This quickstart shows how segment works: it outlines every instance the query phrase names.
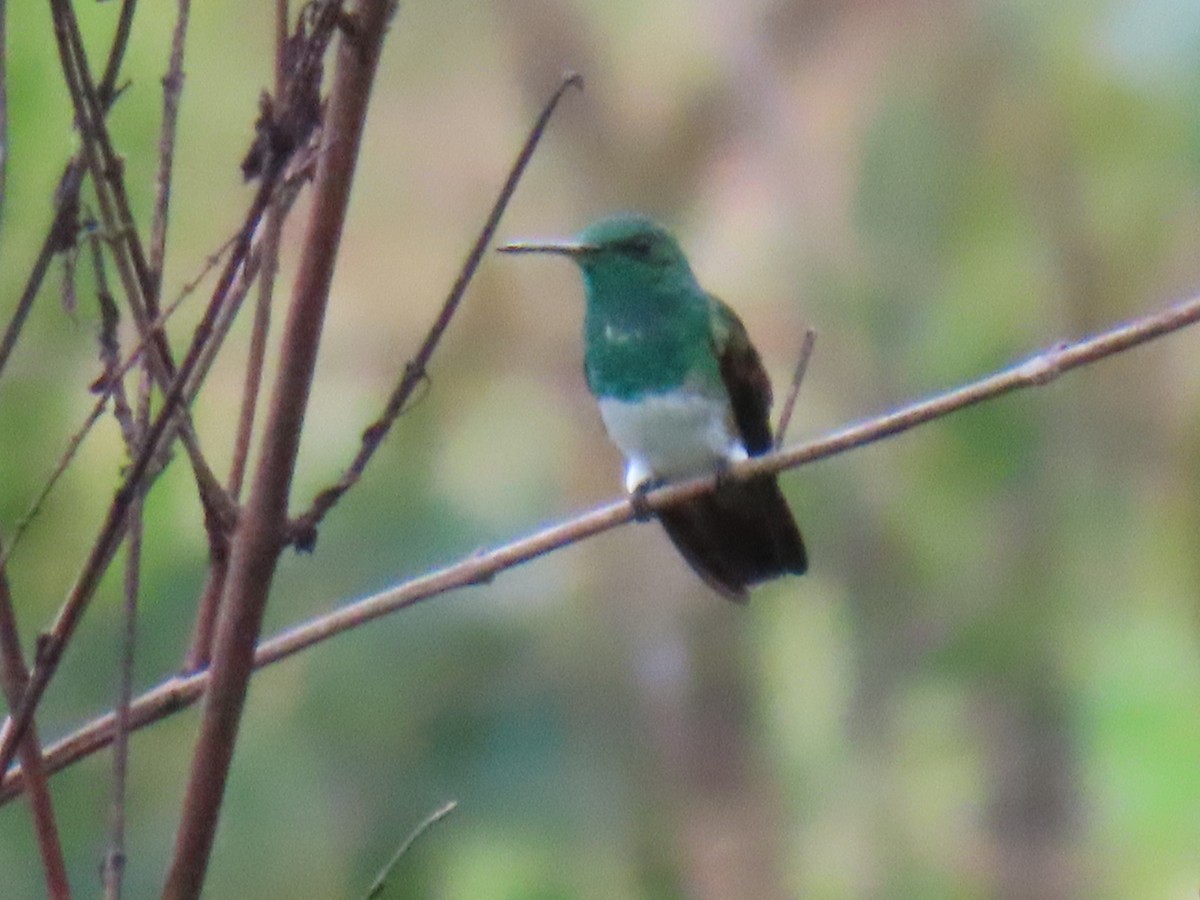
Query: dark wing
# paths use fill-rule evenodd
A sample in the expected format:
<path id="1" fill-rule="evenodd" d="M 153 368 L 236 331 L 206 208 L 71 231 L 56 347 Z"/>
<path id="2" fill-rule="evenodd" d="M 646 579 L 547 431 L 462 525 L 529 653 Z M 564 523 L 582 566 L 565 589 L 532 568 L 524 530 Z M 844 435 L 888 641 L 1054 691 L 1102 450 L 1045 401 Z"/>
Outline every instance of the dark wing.
<path id="1" fill-rule="evenodd" d="M 659 511 L 659 518 L 676 547 L 706 582 L 731 600 L 744 601 L 748 587 L 787 573 L 802 574 L 807 568 L 806 552 L 798 527 L 773 474 L 727 485 L 687 502 Z M 731 401 L 732 417 L 748 453 L 755 456 L 769 451 L 773 444 L 770 424 L 771 390 L 770 381 L 739 317 L 719 300 L 710 296 L 714 341 L 721 376 Z"/>
<path id="2" fill-rule="evenodd" d="M 771 385 L 758 353 L 751 343 L 745 328 L 736 313 L 716 297 L 709 295 L 712 310 L 715 345 L 721 376 L 731 401 L 734 421 L 749 455 L 759 455 L 771 449 L 773 443 L 770 416 L 772 400 Z"/>

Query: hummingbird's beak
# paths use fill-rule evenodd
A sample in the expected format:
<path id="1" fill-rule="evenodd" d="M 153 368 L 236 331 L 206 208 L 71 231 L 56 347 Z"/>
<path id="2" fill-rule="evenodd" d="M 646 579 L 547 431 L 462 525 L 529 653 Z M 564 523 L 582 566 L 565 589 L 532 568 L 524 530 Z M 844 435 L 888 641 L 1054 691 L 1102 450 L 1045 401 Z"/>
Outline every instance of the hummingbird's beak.
<path id="1" fill-rule="evenodd" d="M 598 249 L 594 245 L 571 240 L 566 241 L 517 241 L 502 245 L 496 248 L 498 252 L 513 253 L 550 253 L 568 256 L 573 258 L 583 256 Z"/>

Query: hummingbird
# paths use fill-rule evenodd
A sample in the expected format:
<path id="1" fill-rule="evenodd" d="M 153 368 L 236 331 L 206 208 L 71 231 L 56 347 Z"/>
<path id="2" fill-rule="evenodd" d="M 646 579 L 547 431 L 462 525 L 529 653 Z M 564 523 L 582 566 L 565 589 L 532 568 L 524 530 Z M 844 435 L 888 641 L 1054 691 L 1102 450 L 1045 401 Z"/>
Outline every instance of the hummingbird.
<path id="1" fill-rule="evenodd" d="M 799 529 L 773 474 L 722 484 L 718 477 L 731 464 L 771 450 L 771 383 L 740 319 L 732 309 L 700 286 L 679 244 L 664 227 L 641 215 L 619 215 L 593 222 L 571 241 L 518 241 L 497 248 L 502 252 L 559 254 L 571 258 L 581 270 L 586 295 L 584 374 L 609 436 L 625 457 L 625 489 L 636 498 L 669 480 L 718 474 L 717 489 L 655 513 L 673 544 L 699 576 L 722 596 L 744 603 L 751 586 L 787 573 L 804 574 L 808 562 Z"/>

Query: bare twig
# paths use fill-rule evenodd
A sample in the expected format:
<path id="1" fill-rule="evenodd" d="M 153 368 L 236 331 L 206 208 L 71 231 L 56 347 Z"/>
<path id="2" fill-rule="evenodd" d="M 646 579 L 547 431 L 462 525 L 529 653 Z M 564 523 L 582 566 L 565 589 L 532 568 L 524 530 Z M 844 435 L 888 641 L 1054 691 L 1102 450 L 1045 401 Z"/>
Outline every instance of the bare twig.
<path id="1" fill-rule="evenodd" d="M 191 0 L 178 0 L 176 22 L 173 32 L 169 63 L 163 79 L 163 111 L 159 142 L 159 158 L 156 179 L 156 197 L 150 237 L 150 268 L 155 287 L 150 296 L 156 299 L 160 292 L 165 256 L 174 150 L 180 100 L 184 83 L 183 60 Z"/>
<path id="2" fill-rule="evenodd" d="M 77 153 L 66 166 L 55 192 L 55 215 L 4 335 L 0 340 L 0 373 L 2 373 L 35 300 L 53 255 L 70 247 L 74 242 L 79 202 L 79 192 L 86 167 L 81 153 Z M 135 0 L 124 0 L 99 91 L 105 116 L 117 96 L 114 87 L 129 38 L 133 12 L 136 6 Z M 3 28 L 3 16 L 0 16 L 0 28 Z M 0 0 L 0 12 L 4 1 Z"/>
<path id="3" fill-rule="evenodd" d="M 74 10 L 68 0 L 50 0 L 55 35 L 64 74 L 72 99 L 82 139 L 84 158 L 91 176 L 101 218 L 112 247 L 114 261 L 135 323 L 149 350 L 147 360 L 158 385 L 169 394 L 175 370 L 165 333 L 152 327 L 157 307 L 157 280 L 151 273 L 133 218 L 124 184 L 122 162 L 115 152 L 107 129 L 102 102 L 91 74 Z M 231 505 L 204 457 L 187 408 L 172 401 L 172 418 L 193 469 L 201 501 L 210 520 L 219 520 Z"/>
<path id="4" fill-rule="evenodd" d="M 789 425 L 797 398 L 815 345 L 816 334 L 814 330 L 809 327 L 804 335 L 788 393 L 783 404 L 775 435 L 774 448 L 778 449 L 783 445 L 787 429 Z"/>
<path id="5" fill-rule="evenodd" d="M 5 0 L 0 0 L 0 225 L 3 221 L 3 215 L 8 155 L 7 150 L 8 143 L 7 138 L 8 112 L 7 95 L 7 46 L 6 33 L 7 9 Z"/>
<path id="6" fill-rule="evenodd" d="M 240 499 L 266 352 L 271 298 L 278 261 L 279 239 L 287 206 L 277 197 L 266 215 L 261 251 L 256 257 L 268 263 L 269 271 L 262 272 L 243 389 L 243 395 L 230 474 L 226 490 L 232 503 L 237 504 Z M 221 531 L 210 535 L 210 563 L 198 604 L 192 638 L 184 662 L 184 669 L 189 671 L 208 665 L 216 617 L 228 570 L 228 540 Z M 248 278 L 243 278 L 241 287 L 230 304 L 230 314 L 224 317 L 225 324 L 231 325 L 235 311 L 250 286 Z"/>
<path id="7" fill-rule="evenodd" d="M 126 857 L 125 841 L 126 823 L 126 804 L 132 688 L 143 528 L 143 502 L 140 495 L 130 507 L 124 591 L 123 632 L 115 722 L 112 795 L 109 845 L 103 867 L 106 900 L 120 900 Z M 144 425 L 148 408 L 148 392 L 143 390 L 140 406 Z"/>
<path id="8" fill-rule="evenodd" d="M 211 340 L 215 334 L 237 273 L 249 266 L 253 234 L 278 184 L 289 184 L 282 178 L 292 154 L 273 158 L 262 180 L 207 307 L 195 331 L 187 353 L 166 390 L 157 416 L 150 426 L 137 457 L 128 468 L 86 562 L 49 632 L 44 634 L 24 698 L 0 731 L 0 772 L 9 766 L 17 745 L 57 667 L 65 649 L 95 589 L 124 535 L 128 508 L 136 492 L 155 474 L 151 466 L 174 438 L 177 411 L 200 385 L 192 378 L 212 355 Z M 224 531 L 234 516 L 234 509 L 193 444 L 192 462 L 211 535 Z M 71 32 L 74 21 L 64 0 L 51 0 L 55 14 L 56 34 L 63 49 L 64 68 L 70 69 L 77 64 L 74 47 L 59 32 Z M 163 334 L 148 324 L 141 329 L 141 335 L 152 355 L 161 349 L 155 339 Z M 190 419 L 184 414 L 181 434 L 185 447 L 189 447 Z M 127 277 L 122 278 L 128 291 L 132 289 Z M 127 276 L 128 265 L 118 267 Z"/>
<path id="9" fill-rule="evenodd" d="M 96 288 L 96 296 L 101 318 L 100 347 L 99 355 L 103 370 L 102 378 L 113 400 L 115 417 L 120 427 L 130 455 L 135 455 L 138 436 L 134 413 L 126 397 L 123 378 L 116 376 L 120 366 L 120 352 L 117 334 L 119 314 L 110 290 L 98 236 L 93 231 L 88 234 L 86 243 L 88 254 L 91 259 Z M 61 464 L 56 476 L 63 470 Z"/>
<path id="10" fill-rule="evenodd" d="M 1085 339 L 1057 344 L 1020 363 L 963 386 L 899 408 L 809 442 L 734 464 L 720 477 L 724 480 L 741 480 L 806 465 L 889 437 L 956 411 L 1017 390 L 1048 384 L 1062 373 L 1112 356 L 1200 321 L 1200 295 Z M 474 553 L 447 567 L 429 573 L 296 626 L 260 644 L 254 656 L 255 667 L 268 666 L 382 616 L 458 588 L 487 582 L 509 568 L 636 519 L 637 509 L 630 499 L 610 502 L 571 519 L 484 553 Z M 195 703 L 208 683 L 207 671 L 186 677 L 171 678 L 136 701 L 132 710 L 134 726 L 139 728 Z M 56 771 L 104 747 L 112 738 L 112 714 L 95 720 L 45 751 L 47 771 Z M 716 478 L 699 478 L 648 491 L 643 502 L 653 510 L 684 501 L 715 487 Z M 0 802 L 7 802 L 24 788 L 20 772 L 11 772 L 0 784 Z"/>
<path id="11" fill-rule="evenodd" d="M 451 813 L 457 808 L 457 801 L 451 800 L 432 812 L 421 822 L 415 828 L 399 846 L 391 858 L 384 866 L 379 873 L 366 894 L 366 900 L 372 900 L 380 895 L 386 885 L 386 880 L 400 860 L 423 834 Z"/>
<path id="12" fill-rule="evenodd" d="M 187 355 L 163 400 L 158 414 L 147 431 L 136 457 L 127 470 L 82 570 L 60 610 L 50 631 L 41 636 L 38 655 L 24 696 L 0 731 L 0 771 L 4 771 L 10 763 L 17 744 L 31 720 L 36 706 L 57 669 L 63 653 L 90 599 L 124 536 L 128 510 L 134 498 L 153 474 L 151 466 L 169 439 L 175 408 L 182 400 L 191 375 L 199 361 L 208 336 L 212 331 L 229 283 L 223 279 L 198 326 Z M 234 275 L 226 268 L 230 281 Z"/>
<path id="13" fill-rule="evenodd" d="M 96 401 L 85 420 L 80 427 L 68 440 L 67 446 L 40 491 L 31 502 L 26 512 L 16 524 L 12 538 L 7 547 L 0 551 L 0 567 L 4 566 L 18 545 L 25 532 L 41 511 L 46 500 L 74 458 L 90 430 L 103 414 L 108 402 L 108 393 Z"/>
<path id="14" fill-rule="evenodd" d="M 288 207 L 277 197 L 266 212 L 262 242 L 262 269 L 244 381 L 237 431 L 226 489 L 233 503 L 240 501 L 255 419 L 270 326 L 270 315 L 279 258 L 279 242 Z M 194 671 L 208 665 L 219 606 L 228 571 L 228 554 L 213 554 L 197 607 L 192 636 L 184 661 L 184 671 Z M 288 0 L 276 0 L 276 41 L 275 96 L 283 96 L 286 90 L 288 72 L 285 57 L 288 44 Z"/>
<path id="15" fill-rule="evenodd" d="M 117 95 L 116 82 L 131 33 L 133 20 L 137 4 L 136 0 L 123 0 L 120 14 L 103 75 L 97 89 L 99 99 L 106 112 Z"/>
<path id="16" fill-rule="evenodd" d="M 71 896 L 64 861 L 36 728 L 31 726 L 20 745 L 21 769 L 29 773 L 27 781 L 31 809 L 49 897 L 62 900 Z M 6 571 L 0 564 L 0 686 L 10 708 L 18 702 L 25 688 L 28 673 L 20 643 L 16 618 Z"/>
<path id="17" fill-rule="evenodd" d="M 288 38 L 290 17 L 288 0 L 276 0 L 275 9 L 275 90 L 276 96 L 283 96 L 287 76 L 285 55 Z"/>
<path id="18" fill-rule="evenodd" d="M 54 255 L 74 245 L 75 237 L 78 226 L 78 195 L 83 176 L 84 168 L 77 156 L 66 167 L 58 185 L 55 217 L 39 251 L 23 290 L 0 340 L 0 374 L 2 374 L 28 317 Z"/>
<path id="19" fill-rule="evenodd" d="M 136 645 L 138 604 L 141 579 L 142 542 L 144 529 L 144 496 L 140 493 L 130 506 L 124 584 L 123 628 L 119 670 L 114 739 L 112 796 L 109 845 L 102 872 L 107 900 L 119 900 L 122 890 L 126 859 L 126 809 L 129 755 L 130 709 L 133 697 L 133 674 Z M 150 416 L 152 380 L 148 370 L 143 367 L 139 381 L 136 419 L 129 422 L 127 443 L 128 453 L 131 458 L 137 455 L 139 439 L 148 431 Z M 123 392 L 118 392 L 116 396 L 119 401 Z"/>
<path id="20" fill-rule="evenodd" d="M 190 900 L 200 895 L 210 856 L 268 594 L 287 531 L 287 501 L 331 283 L 377 63 L 393 5 L 392 0 L 361 0 L 353 12 L 354 31 L 339 40 L 334 77 L 323 132 L 311 215 L 283 337 L 278 374 L 273 391 L 260 454 L 247 505 L 239 519 L 214 644 L 211 677 L 183 805 L 181 821 L 163 895 L 167 900 Z"/>
<path id="21" fill-rule="evenodd" d="M 569 88 L 582 88 L 583 80 L 577 73 L 567 73 L 554 93 L 544 106 L 515 161 L 491 211 L 438 314 L 416 354 L 408 363 L 381 416 L 362 432 L 360 449 L 351 464 L 338 482 L 318 493 L 309 510 L 295 519 L 293 534 L 297 548 L 310 551 L 315 543 L 317 526 L 327 513 L 360 478 L 366 466 L 409 400 L 413 392 L 426 378 L 426 367 L 460 303 L 516 187 L 544 132 L 555 109 Z"/>
<path id="22" fill-rule="evenodd" d="M 102 415 L 110 397 L 117 391 L 123 378 L 141 358 L 144 343 L 139 342 L 123 363 L 111 369 L 106 361 L 104 371 L 92 388 L 99 396 L 88 415 L 68 441 L 67 446 L 39 493 L 33 499 L 26 512 L 17 523 L 8 546 L 0 554 L 0 568 L 8 561 L 24 533 L 40 512 L 43 505 L 74 458 L 91 429 Z M 155 328 L 161 328 L 192 293 L 206 274 L 220 261 L 220 257 L 230 246 L 229 242 L 209 257 L 196 277 L 184 287 L 176 299 L 155 321 Z"/>

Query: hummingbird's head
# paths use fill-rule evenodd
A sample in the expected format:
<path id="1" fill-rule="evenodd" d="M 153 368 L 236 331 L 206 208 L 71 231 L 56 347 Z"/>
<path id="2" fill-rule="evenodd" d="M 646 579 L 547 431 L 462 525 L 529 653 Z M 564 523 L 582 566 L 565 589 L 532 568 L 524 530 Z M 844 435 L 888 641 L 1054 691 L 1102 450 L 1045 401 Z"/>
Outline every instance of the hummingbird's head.
<path id="1" fill-rule="evenodd" d="M 623 214 L 599 220 L 588 226 L 574 240 L 515 242 L 497 248 L 503 252 L 546 252 L 569 256 L 583 269 L 586 276 L 594 277 L 619 272 L 622 277 L 637 280 L 658 281 L 666 277 L 691 279 L 691 271 L 686 258 L 675 240 L 665 228 L 645 216 L 630 214 Z"/>

